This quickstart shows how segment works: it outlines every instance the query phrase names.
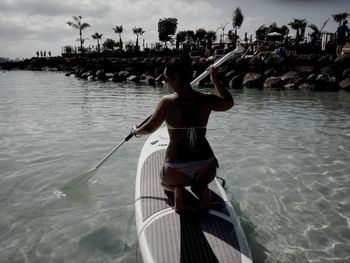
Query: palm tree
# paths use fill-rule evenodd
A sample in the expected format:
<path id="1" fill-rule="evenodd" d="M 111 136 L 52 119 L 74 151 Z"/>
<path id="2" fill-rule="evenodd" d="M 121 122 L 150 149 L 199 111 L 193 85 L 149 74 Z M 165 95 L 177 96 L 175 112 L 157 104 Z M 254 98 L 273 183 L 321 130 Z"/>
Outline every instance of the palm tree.
<path id="1" fill-rule="evenodd" d="M 289 29 L 286 25 L 282 25 L 280 28 L 282 34 L 286 37 L 287 37 L 289 33 Z"/>
<path id="2" fill-rule="evenodd" d="M 103 34 L 99 34 L 97 31 L 93 36 L 92 34 L 92 38 L 96 40 L 97 40 L 97 50 L 99 54 L 100 52 L 100 45 L 99 41 L 102 37 Z"/>
<path id="3" fill-rule="evenodd" d="M 180 45 L 181 44 L 185 42 L 186 41 L 186 37 L 187 35 L 185 31 L 179 31 L 176 35 L 176 48 L 179 49 Z"/>
<path id="4" fill-rule="evenodd" d="M 304 39 L 305 31 L 305 29 L 307 25 L 307 20 L 305 19 L 294 19 L 293 21 L 288 24 L 289 25 L 293 28 L 292 29 L 296 30 L 296 42 L 299 43 L 300 43 L 301 40 Z"/>
<path id="5" fill-rule="evenodd" d="M 209 30 L 208 32 L 207 30 L 206 38 L 208 47 L 209 46 L 211 46 L 213 42 L 215 42 L 217 38 L 216 32 L 214 31 Z"/>
<path id="6" fill-rule="evenodd" d="M 170 18 L 172 17 L 169 18 L 159 19 L 158 24 L 158 36 L 160 41 L 163 42 L 164 42 L 164 48 L 168 50 L 167 43 L 169 40 L 172 44 L 174 40 L 174 38 L 173 38 L 176 32 L 177 28 L 178 22 L 177 18 Z"/>
<path id="7" fill-rule="evenodd" d="M 75 29 L 79 30 L 79 35 L 80 47 L 82 53 L 84 53 L 83 44 L 85 40 L 82 35 L 82 31 L 91 26 L 87 23 L 82 23 L 82 16 L 73 16 L 73 20 L 75 21 L 70 21 L 66 22 L 68 25 Z"/>
<path id="8" fill-rule="evenodd" d="M 341 13 L 332 15 L 333 19 L 334 17 L 335 23 L 336 21 L 339 25 L 340 27 L 341 25 L 341 24 L 350 14 L 345 12 L 346 13 Z"/>
<path id="9" fill-rule="evenodd" d="M 207 32 L 204 28 L 201 28 L 197 29 L 195 33 L 195 37 L 197 41 L 197 46 L 199 49 L 200 44 L 204 41 L 205 41 L 205 37 L 207 33 Z"/>
<path id="10" fill-rule="evenodd" d="M 184 31 L 186 32 L 186 36 L 187 46 L 190 47 L 191 47 L 193 43 L 195 40 L 195 32 L 192 30 L 186 30 L 188 31 Z"/>
<path id="11" fill-rule="evenodd" d="M 240 8 L 238 6 L 233 13 L 232 24 L 235 31 L 234 38 L 234 46 L 236 45 L 237 41 L 237 31 L 241 26 L 243 22 L 244 17 L 242 13 Z"/>
<path id="12" fill-rule="evenodd" d="M 121 37 L 121 35 L 123 31 L 123 27 L 122 25 L 120 26 L 116 26 L 115 28 L 111 28 L 113 29 L 115 33 L 119 34 L 119 47 L 121 51 L 123 48 L 123 43 Z"/>
<path id="13" fill-rule="evenodd" d="M 144 33 L 146 32 L 140 27 L 139 28 L 135 27 L 133 29 L 133 33 L 136 34 L 137 37 L 136 42 L 136 50 L 139 50 L 138 41 L 139 36 L 143 34 Z"/>
<path id="14" fill-rule="evenodd" d="M 264 24 L 262 25 L 255 31 L 256 37 L 257 40 L 261 41 L 265 41 L 268 33 L 269 28 Z"/>

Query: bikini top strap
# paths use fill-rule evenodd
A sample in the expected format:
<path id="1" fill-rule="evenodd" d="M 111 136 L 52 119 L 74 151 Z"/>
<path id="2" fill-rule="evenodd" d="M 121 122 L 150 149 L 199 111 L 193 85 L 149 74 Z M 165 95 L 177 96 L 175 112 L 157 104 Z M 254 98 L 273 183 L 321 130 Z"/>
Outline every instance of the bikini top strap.
<path id="1" fill-rule="evenodd" d="M 197 140 L 196 128 L 197 129 L 206 129 L 206 126 L 202 127 L 181 127 L 177 128 L 175 127 L 171 127 L 171 126 L 167 124 L 168 129 L 171 130 L 187 130 L 187 138 L 189 139 L 189 143 L 191 150 L 194 150 L 195 144 L 195 143 Z"/>

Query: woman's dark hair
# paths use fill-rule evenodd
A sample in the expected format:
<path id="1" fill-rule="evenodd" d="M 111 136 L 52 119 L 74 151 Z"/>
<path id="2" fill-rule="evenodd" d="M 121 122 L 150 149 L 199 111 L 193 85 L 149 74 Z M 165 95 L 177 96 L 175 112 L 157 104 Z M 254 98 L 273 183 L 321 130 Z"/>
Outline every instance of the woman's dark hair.
<path id="1" fill-rule="evenodd" d="M 177 76 L 182 82 L 183 83 L 190 83 L 192 79 L 193 74 L 192 67 L 192 63 L 191 58 L 187 55 L 184 54 L 176 58 L 170 59 L 170 60 L 166 65 L 168 78 L 169 77 L 173 79 Z"/>

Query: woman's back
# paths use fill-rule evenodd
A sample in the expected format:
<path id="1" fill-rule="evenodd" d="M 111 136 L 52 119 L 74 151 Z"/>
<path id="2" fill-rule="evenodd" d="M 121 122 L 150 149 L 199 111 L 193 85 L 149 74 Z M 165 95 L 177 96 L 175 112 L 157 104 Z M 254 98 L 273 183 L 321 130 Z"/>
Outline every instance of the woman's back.
<path id="1" fill-rule="evenodd" d="M 209 158 L 213 156 L 212 150 L 205 136 L 206 134 L 206 128 L 211 110 L 208 103 L 207 96 L 199 92 L 192 90 L 193 91 L 185 96 L 184 95 L 172 94 L 169 98 L 169 103 L 167 109 L 165 120 L 169 131 L 170 140 L 166 156 L 166 162 L 178 162 L 199 160 Z"/>

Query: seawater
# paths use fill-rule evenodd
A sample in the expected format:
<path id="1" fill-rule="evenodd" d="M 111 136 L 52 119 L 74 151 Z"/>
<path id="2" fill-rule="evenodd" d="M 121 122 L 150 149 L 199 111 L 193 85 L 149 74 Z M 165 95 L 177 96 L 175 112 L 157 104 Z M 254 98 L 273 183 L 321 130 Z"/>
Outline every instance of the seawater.
<path id="1" fill-rule="evenodd" d="M 126 143 L 100 168 L 87 184 L 77 185 L 65 194 L 61 189 L 74 178 L 92 168 L 115 146 L 127 136 L 132 125 L 142 122 L 152 111 L 160 97 L 170 92 L 164 87 L 151 87 L 144 85 L 89 82 L 67 77 L 62 73 L 20 71 L 1 72 L 0 79 L 0 262 L 143 262 L 139 254 L 134 214 L 134 185 L 138 156 L 146 137 L 132 139 Z M 350 92 L 329 93 L 289 90 L 231 90 L 236 105 L 229 112 L 213 112 L 208 127 L 208 138 L 220 163 L 219 175 L 226 180 L 226 191 L 239 216 L 247 237 L 255 262 L 350 262 Z M 207 92 L 214 92 L 209 88 L 203 90 Z"/>

